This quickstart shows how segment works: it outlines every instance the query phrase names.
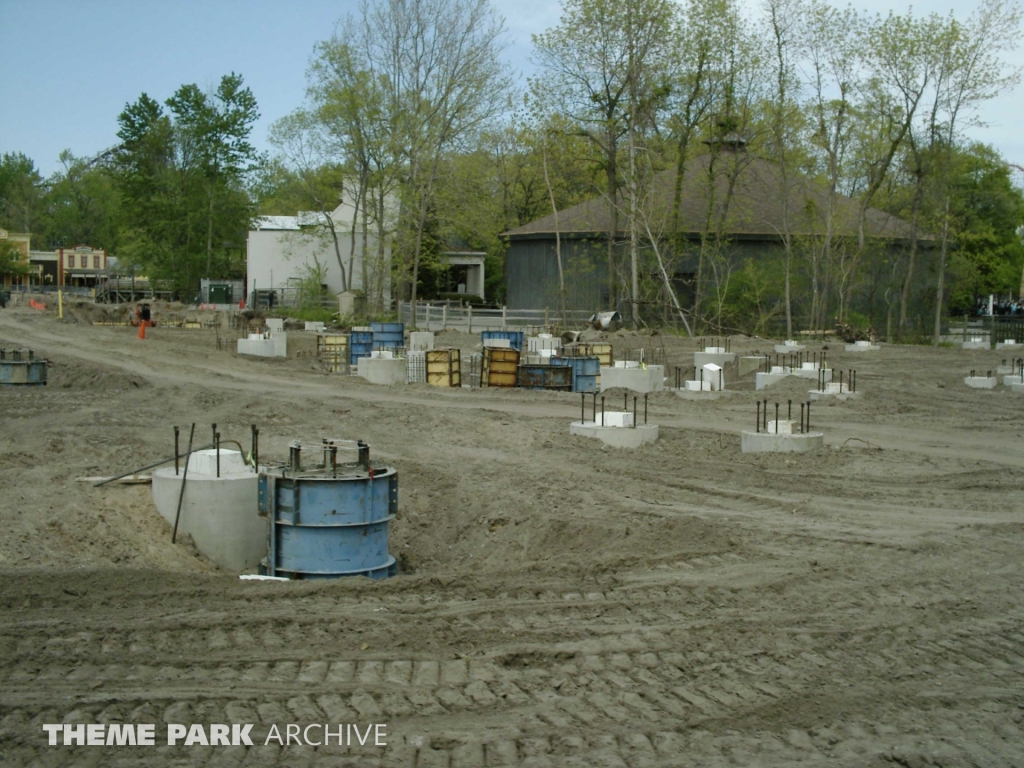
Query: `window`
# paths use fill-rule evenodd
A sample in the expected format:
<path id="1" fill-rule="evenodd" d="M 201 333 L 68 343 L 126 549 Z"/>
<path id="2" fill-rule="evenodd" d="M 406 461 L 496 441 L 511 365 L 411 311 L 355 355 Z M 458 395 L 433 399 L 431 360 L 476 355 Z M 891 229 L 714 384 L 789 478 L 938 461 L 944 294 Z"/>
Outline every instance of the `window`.
<path id="1" fill-rule="evenodd" d="M 68 264 L 69 268 L 74 268 L 75 266 L 75 256 L 72 254 L 68 256 Z"/>
<path id="2" fill-rule="evenodd" d="M 98 256 L 93 256 L 93 266 L 96 270 L 100 268 L 100 257 Z"/>

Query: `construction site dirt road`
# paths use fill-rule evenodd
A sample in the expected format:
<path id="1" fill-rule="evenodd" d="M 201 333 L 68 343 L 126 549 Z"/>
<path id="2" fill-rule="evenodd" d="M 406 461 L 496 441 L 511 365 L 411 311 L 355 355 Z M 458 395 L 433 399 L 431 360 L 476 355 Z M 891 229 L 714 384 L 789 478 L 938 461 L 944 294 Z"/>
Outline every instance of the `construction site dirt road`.
<path id="1" fill-rule="evenodd" d="M 7 766 L 552 766 L 1024 766 L 1024 394 L 967 389 L 962 376 L 999 365 L 1000 352 L 889 346 L 874 354 L 828 353 L 835 367 L 857 369 L 858 400 L 813 407 L 813 426 L 826 435 L 826 450 L 816 454 L 741 454 L 739 431 L 754 428 L 756 400 L 804 402 L 809 381 L 793 379 L 756 394 L 748 378 L 720 397 L 682 399 L 670 391 L 650 396 L 649 419 L 662 427 L 659 441 L 631 452 L 567 434 L 580 412 L 580 395 L 541 391 L 374 387 L 354 377 L 322 373 L 312 359 L 249 360 L 218 348 L 215 331 L 153 328 L 141 342 L 131 329 L 57 321 L 52 314 L 18 308 L 0 311 L 0 347 L 28 347 L 51 360 L 47 387 L 0 387 L 0 764 Z M 245 443 L 252 423 L 260 427 L 260 456 L 283 458 L 292 439 L 360 438 L 400 473 L 400 504 L 390 537 L 400 573 L 384 581 L 250 582 L 215 568 L 186 540 L 175 545 L 144 484 L 94 487 L 76 478 L 120 474 L 173 453 L 173 427 L 194 423 Z M 386 723 L 386 747 L 265 743 L 275 725 Z M 49 746 L 44 724 L 157 724 L 156 746 Z M 166 745 L 170 724 L 252 724 L 252 746 Z M 671 365 L 692 365 L 693 340 L 663 339 Z M 769 342 L 736 338 L 732 349 L 768 352 Z M 617 354 L 650 338 L 611 335 Z M 445 334 L 440 345 L 480 346 L 472 336 Z"/>

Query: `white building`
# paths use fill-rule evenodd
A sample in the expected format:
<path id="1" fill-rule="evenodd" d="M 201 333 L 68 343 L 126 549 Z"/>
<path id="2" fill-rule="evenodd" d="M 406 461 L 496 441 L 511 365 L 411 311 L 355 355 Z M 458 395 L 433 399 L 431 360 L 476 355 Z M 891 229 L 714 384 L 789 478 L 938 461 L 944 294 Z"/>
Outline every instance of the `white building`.
<path id="1" fill-rule="evenodd" d="M 286 304 L 295 302 L 301 282 L 319 270 L 322 277 L 322 284 L 332 298 L 344 291 L 363 291 L 372 301 L 378 295 L 385 306 L 390 303 L 390 252 L 386 249 L 382 265 L 377 263 L 377 239 L 372 225 L 367 242 L 367 285 L 363 285 L 363 244 L 361 231 L 352 237 L 353 205 L 343 202 L 329 215 L 337 235 L 337 249 L 324 215 L 311 212 L 301 212 L 296 216 L 267 216 L 258 218 L 247 239 L 247 291 L 276 291 L 278 302 Z"/>

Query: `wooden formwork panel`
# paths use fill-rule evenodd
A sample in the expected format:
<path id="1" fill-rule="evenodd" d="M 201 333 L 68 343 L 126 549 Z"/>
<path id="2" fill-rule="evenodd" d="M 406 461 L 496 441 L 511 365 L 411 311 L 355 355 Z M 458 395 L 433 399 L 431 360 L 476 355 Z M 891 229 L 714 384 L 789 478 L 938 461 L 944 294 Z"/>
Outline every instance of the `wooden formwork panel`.
<path id="1" fill-rule="evenodd" d="M 481 386 L 494 387 L 515 387 L 518 383 L 518 370 L 520 355 L 520 350 L 500 348 L 484 348 L 483 353 L 481 379 Z"/>
<path id="2" fill-rule="evenodd" d="M 448 387 L 461 387 L 461 359 L 460 350 L 456 349 L 442 349 L 425 351 L 426 380 L 429 385 Z"/>
<path id="3" fill-rule="evenodd" d="M 612 345 L 609 343 L 596 343 L 576 342 L 576 343 L 565 345 L 561 353 L 563 357 L 599 357 L 601 367 L 611 367 L 613 363 Z"/>
<path id="4" fill-rule="evenodd" d="M 340 372 L 346 361 L 348 344 L 348 336 L 344 334 L 326 334 L 317 336 L 317 358 L 326 369 L 331 372 Z"/>

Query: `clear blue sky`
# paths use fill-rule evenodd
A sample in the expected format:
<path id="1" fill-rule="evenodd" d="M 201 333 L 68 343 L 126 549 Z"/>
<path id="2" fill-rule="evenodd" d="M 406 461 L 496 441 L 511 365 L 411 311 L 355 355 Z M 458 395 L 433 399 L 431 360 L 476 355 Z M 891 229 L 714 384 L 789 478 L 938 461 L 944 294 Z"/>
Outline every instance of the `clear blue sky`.
<path id="1" fill-rule="evenodd" d="M 255 144 L 264 149 L 268 125 L 297 107 L 303 101 L 306 69 L 314 44 L 330 36 L 339 20 L 358 11 L 358 0 L 39 0 L 0 0 L 0 152 L 20 151 L 32 158 L 45 176 L 58 170 L 58 154 L 65 148 L 80 156 L 90 156 L 116 144 L 117 114 L 143 92 L 162 102 L 185 82 L 209 88 L 231 70 L 240 73 L 256 97 L 262 116 L 254 131 Z M 530 35 L 558 23 L 559 5 L 555 0 L 496 0 L 495 7 L 505 17 L 509 44 L 506 57 L 519 72 L 528 67 Z M 1024 88 L 987 107 L 982 116 L 992 127 L 971 131 L 975 138 L 995 145 L 1009 161 L 1024 165 L 1024 133 L 1017 123 L 1024 112 Z M 919 0 L 913 5 L 916 15 L 934 11 L 945 14 L 955 6 L 948 0 Z M 873 11 L 906 11 L 907 4 L 870 0 L 857 4 Z M 966 17 L 977 0 L 956 3 L 957 17 Z M 1014 61 L 1024 62 L 1019 51 Z M 753 9 L 758 0 L 747 0 Z"/>

